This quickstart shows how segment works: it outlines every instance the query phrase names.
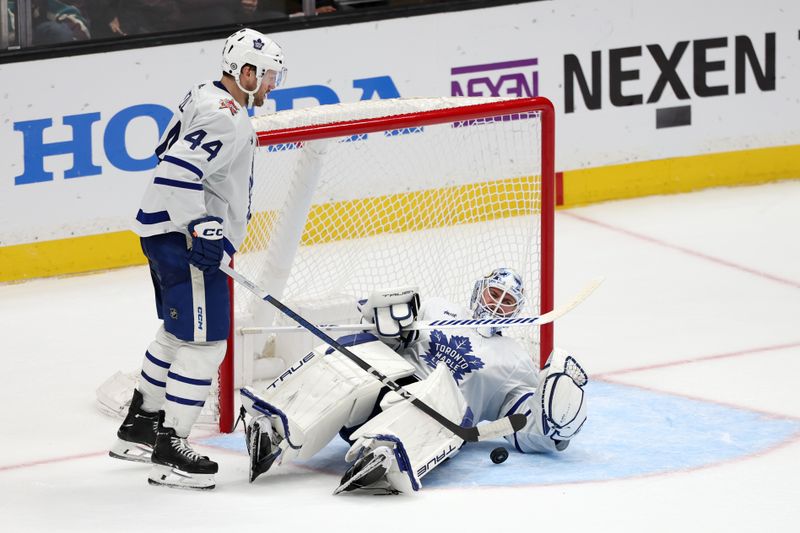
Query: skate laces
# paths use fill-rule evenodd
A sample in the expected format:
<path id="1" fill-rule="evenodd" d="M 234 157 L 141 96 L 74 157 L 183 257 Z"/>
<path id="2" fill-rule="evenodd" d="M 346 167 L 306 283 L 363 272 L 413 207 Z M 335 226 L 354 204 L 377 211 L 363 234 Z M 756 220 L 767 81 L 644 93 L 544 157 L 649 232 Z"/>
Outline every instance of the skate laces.
<path id="1" fill-rule="evenodd" d="M 192 461 L 196 461 L 202 458 L 202 456 L 190 447 L 186 438 L 176 437 L 171 438 L 173 447 L 180 453 Z"/>

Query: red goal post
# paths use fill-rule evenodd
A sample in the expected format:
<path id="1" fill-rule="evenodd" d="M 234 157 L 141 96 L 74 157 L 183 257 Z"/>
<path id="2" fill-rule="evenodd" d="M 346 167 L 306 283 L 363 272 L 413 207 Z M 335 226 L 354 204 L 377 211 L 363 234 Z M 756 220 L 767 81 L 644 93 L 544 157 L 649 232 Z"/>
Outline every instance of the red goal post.
<path id="1" fill-rule="evenodd" d="M 437 276 L 459 270 L 452 283 L 464 293 L 447 295 L 465 304 L 471 290 L 464 282 L 486 272 L 483 263 L 522 269 L 532 304 L 526 314 L 540 314 L 553 309 L 555 175 L 554 109 L 548 98 L 536 97 L 511 99 L 465 98 L 404 99 L 346 104 L 277 113 L 269 117 L 254 119 L 259 141 L 249 236 L 236 258 L 237 268 L 302 314 L 308 308 L 309 321 L 320 321 L 315 300 L 328 305 L 340 298 L 367 297 L 368 290 L 405 283 L 408 271 L 416 272 L 438 289 L 448 285 Z M 220 432 L 233 430 L 235 389 L 253 380 L 253 350 L 283 362 L 281 343 L 273 338 L 241 339 L 240 326 L 278 324 L 282 318 L 260 308 L 245 313 L 240 306 L 244 295 L 231 284 L 231 329 L 226 356 L 220 368 L 218 403 Z M 389 250 L 363 270 L 370 277 L 354 282 L 345 277 L 361 275 L 339 248 L 352 248 L 362 241 L 366 247 L 352 253 L 361 259 L 382 248 Z M 534 329 L 532 355 L 542 366 L 553 347 L 553 323 Z M 457 255 L 444 247 L 451 242 L 458 252 L 468 244 L 476 247 L 450 265 L 435 260 L 428 268 L 421 256 L 431 254 Z M 493 241 L 517 241 L 513 255 L 505 248 L 483 255 Z M 423 251 L 409 266 L 396 266 L 415 247 Z M 524 233 L 508 237 L 502 232 L 522 225 Z M 313 141 L 325 141 L 330 147 L 315 152 Z M 445 212 L 446 221 L 431 219 L 433 210 Z M 488 198 L 496 198 L 497 211 L 490 211 Z M 274 265 L 269 254 L 291 264 Z M 530 158 L 530 169 L 513 167 Z M 275 272 L 289 272 L 277 283 Z M 475 257 L 474 270 L 463 266 Z M 457 215 L 468 211 L 474 219 Z M 275 200 L 287 190 L 286 199 Z M 489 233 L 488 242 L 478 241 Z M 350 220 L 363 214 L 364 220 Z"/>

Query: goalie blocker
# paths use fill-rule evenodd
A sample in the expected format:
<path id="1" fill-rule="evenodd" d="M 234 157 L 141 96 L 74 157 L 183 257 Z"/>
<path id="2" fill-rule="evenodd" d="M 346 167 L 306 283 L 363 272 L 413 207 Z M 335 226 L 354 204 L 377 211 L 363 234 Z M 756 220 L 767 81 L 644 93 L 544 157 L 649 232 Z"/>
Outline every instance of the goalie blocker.
<path id="1" fill-rule="evenodd" d="M 375 325 L 377 335 L 381 341 L 396 350 L 404 349 L 419 337 L 419 331 L 405 329 L 413 324 L 417 317 L 420 305 L 417 287 L 402 287 L 373 292 L 366 301 L 357 302 L 364 321 Z"/>

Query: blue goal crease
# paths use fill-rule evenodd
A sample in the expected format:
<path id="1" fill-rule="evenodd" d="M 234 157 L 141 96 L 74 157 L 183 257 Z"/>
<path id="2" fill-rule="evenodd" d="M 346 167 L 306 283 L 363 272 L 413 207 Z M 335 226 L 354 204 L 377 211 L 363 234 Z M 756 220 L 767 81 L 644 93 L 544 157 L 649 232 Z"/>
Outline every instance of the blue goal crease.
<path id="1" fill-rule="evenodd" d="M 619 384 L 595 381 L 588 385 L 588 419 L 582 430 L 566 451 L 555 454 L 519 454 L 503 439 L 468 444 L 455 456 L 423 478 L 423 487 L 444 487 L 542 485 L 620 479 L 694 469 L 739 459 L 768 450 L 800 435 L 800 421 L 775 417 L 752 411 Z M 342 474 L 347 466 L 343 458 L 349 446 L 337 437 L 313 458 L 299 463 L 319 471 Z M 241 433 L 203 439 L 205 444 L 246 452 Z M 494 465 L 488 455 L 498 446 L 506 446 L 511 453 L 503 464 Z"/>

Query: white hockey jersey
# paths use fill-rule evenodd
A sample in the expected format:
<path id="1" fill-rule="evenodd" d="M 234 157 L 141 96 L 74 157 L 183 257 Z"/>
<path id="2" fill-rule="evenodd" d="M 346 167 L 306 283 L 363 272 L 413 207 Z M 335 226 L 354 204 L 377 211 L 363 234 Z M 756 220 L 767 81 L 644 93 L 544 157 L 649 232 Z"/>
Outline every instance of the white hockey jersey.
<path id="1" fill-rule="evenodd" d="M 486 338 L 477 333 L 474 329 L 454 330 L 434 330 L 421 330 L 419 339 L 401 354 L 416 367 L 418 376 L 427 377 L 438 364 L 445 364 L 451 372 L 473 415 L 473 423 L 484 420 L 495 420 L 511 414 L 520 412 L 527 415 L 537 414 L 541 411 L 533 404 L 533 395 L 539 383 L 539 373 L 531 357 L 516 340 L 499 335 Z M 471 314 L 465 309 L 440 298 L 430 298 L 423 302 L 417 320 L 428 321 L 444 319 L 471 318 Z M 505 438 L 521 452 L 550 451 L 554 449 L 552 441 L 540 435 L 534 428 L 533 419 L 529 416 L 527 427 Z"/>
<path id="2" fill-rule="evenodd" d="M 133 229 L 140 236 L 146 237 L 174 231 L 188 233 L 187 226 L 192 221 L 207 215 L 219 216 L 223 221 L 226 252 L 230 255 L 241 245 L 246 235 L 246 227 L 250 217 L 250 204 L 253 179 L 253 157 L 257 142 L 256 136 L 246 110 L 238 104 L 219 81 L 202 83 L 192 88 L 179 105 L 155 151 L 159 160 L 141 203 Z"/>

